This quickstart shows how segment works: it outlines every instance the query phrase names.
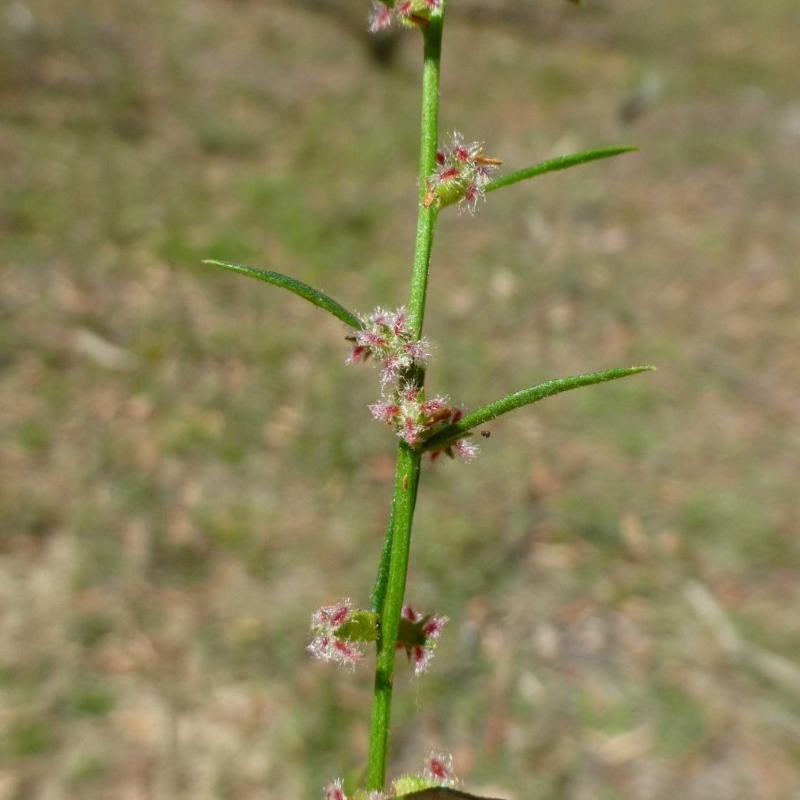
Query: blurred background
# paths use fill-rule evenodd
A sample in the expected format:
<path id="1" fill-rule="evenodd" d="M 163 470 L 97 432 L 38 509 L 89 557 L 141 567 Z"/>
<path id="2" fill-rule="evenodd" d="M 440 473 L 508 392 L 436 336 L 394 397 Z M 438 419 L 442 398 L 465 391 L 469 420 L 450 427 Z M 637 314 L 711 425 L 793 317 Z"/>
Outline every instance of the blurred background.
<path id="1" fill-rule="evenodd" d="M 311 611 L 342 596 L 368 602 L 391 492 L 394 441 L 364 408 L 377 394 L 377 372 L 345 366 L 345 329 L 326 314 L 283 291 L 203 266 L 201 258 L 220 258 L 284 272 L 318 286 L 357 312 L 405 302 L 415 222 L 420 45 L 415 32 L 371 41 L 364 34 L 367 0 L 17 1 L 0 3 L 0 768 L 0 799 L 234 800 L 318 798 L 324 782 L 364 765 L 371 692 L 370 667 L 344 673 L 311 661 L 305 650 Z M 399 659 L 391 773 L 417 769 L 431 748 L 450 750 L 467 789 L 517 800 L 798 800 L 800 796 L 800 224 L 800 8 L 795 0 L 589 0 L 582 9 L 558 0 L 450 0 L 443 67 L 442 131 L 459 130 L 513 170 L 549 157 L 603 145 L 636 144 L 641 150 L 493 193 L 474 216 L 443 213 L 437 230 L 426 328 L 436 350 L 428 385 L 469 409 L 540 380 L 620 365 L 654 363 L 659 371 L 551 399 L 493 423 L 475 464 L 440 463 L 423 474 L 408 587 L 414 606 L 451 617 L 430 673 L 420 679 Z"/>

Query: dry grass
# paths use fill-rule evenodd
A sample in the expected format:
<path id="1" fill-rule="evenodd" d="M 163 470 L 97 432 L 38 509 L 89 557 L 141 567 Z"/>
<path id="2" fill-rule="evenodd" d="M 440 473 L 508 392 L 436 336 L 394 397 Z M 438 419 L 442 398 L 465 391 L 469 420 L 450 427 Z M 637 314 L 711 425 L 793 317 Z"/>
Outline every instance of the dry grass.
<path id="1" fill-rule="evenodd" d="M 345 25 L 307 3 L 212 0 L 158 4 L 42 1 L 0 8 L 0 281 L 0 799 L 316 798 L 322 782 L 364 762 L 369 674 L 331 674 L 305 655 L 307 615 L 323 601 L 369 593 L 390 491 L 393 443 L 365 414 L 376 376 L 344 368 L 341 328 L 293 297 L 199 266 L 205 256 L 245 261 L 314 282 L 357 311 L 402 302 L 412 239 L 418 95 L 418 43 L 405 36 L 388 66 L 376 67 L 352 23 L 363 12 L 347 1 Z M 431 746 L 450 748 L 469 787 L 520 799 L 797 800 L 800 781 L 800 504 L 800 315 L 800 108 L 797 97 L 800 19 L 795 0 L 640 3 L 606 0 L 579 10 L 552 0 L 531 1 L 525 21 L 477 20 L 452 0 L 444 72 L 443 126 L 481 140 L 512 169 L 578 148 L 634 142 L 641 152 L 493 194 L 474 220 L 447 215 L 437 236 L 428 329 L 438 349 L 431 385 L 470 407 L 543 378 L 622 364 L 655 362 L 660 372 L 558 398 L 496 424 L 473 467 L 445 466 L 425 474 L 410 587 L 415 601 L 453 619 L 429 677 L 398 682 L 395 769 L 413 769 Z"/>

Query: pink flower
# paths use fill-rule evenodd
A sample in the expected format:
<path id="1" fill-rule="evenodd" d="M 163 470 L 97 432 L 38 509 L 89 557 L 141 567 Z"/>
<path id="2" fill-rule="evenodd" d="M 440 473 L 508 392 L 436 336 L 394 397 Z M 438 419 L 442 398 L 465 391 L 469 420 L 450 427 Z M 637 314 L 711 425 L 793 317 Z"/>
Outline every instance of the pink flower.
<path id="1" fill-rule="evenodd" d="M 402 618 L 412 624 L 405 641 L 398 641 L 398 649 L 405 649 L 410 659 L 414 662 L 416 675 L 418 676 L 427 669 L 433 656 L 433 651 L 444 626 L 448 620 L 446 616 L 432 615 L 420 615 L 409 606 L 405 606 L 402 610 Z"/>
<path id="2" fill-rule="evenodd" d="M 390 425 L 394 424 L 400 412 L 400 407 L 397 403 L 390 401 L 383 402 L 370 405 L 369 408 L 374 418 Z"/>
<path id="3" fill-rule="evenodd" d="M 360 644 L 344 638 L 339 638 L 338 633 L 344 624 L 352 618 L 354 607 L 349 599 L 344 599 L 334 605 L 322 607 L 312 615 L 311 627 L 314 637 L 307 649 L 317 658 L 323 661 L 337 663 L 349 666 L 353 666 L 363 655 Z"/>
<path id="4" fill-rule="evenodd" d="M 382 365 L 381 383 L 385 386 L 399 380 L 403 374 L 426 363 L 430 355 L 430 344 L 424 339 L 415 340 L 409 326 L 409 316 L 404 306 L 393 312 L 388 311 L 379 307 L 371 314 L 363 316 L 361 329 L 355 330 L 346 338 L 355 343 L 346 363 L 365 361 L 372 357 Z"/>
<path id="5" fill-rule="evenodd" d="M 452 445 L 453 452 L 465 461 L 469 462 L 473 460 L 478 456 L 480 449 L 478 445 L 470 440 L 463 438 L 455 441 Z"/>
<path id="6" fill-rule="evenodd" d="M 337 779 L 323 789 L 323 800 L 347 800 L 347 797 L 344 792 L 341 779 Z"/>
<path id="7" fill-rule="evenodd" d="M 391 8 L 383 3 L 376 0 L 373 5 L 372 11 L 369 18 L 369 31 L 375 33 L 390 26 L 393 20 L 393 12 Z"/>
<path id="8" fill-rule="evenodd" d="M 456 781 L 453 765 L 453 759 L 451 754 L 431 752 L 426 760 L 423 772 L 424 777 L 433 781 L 439 785 L 452 786 Z"/>

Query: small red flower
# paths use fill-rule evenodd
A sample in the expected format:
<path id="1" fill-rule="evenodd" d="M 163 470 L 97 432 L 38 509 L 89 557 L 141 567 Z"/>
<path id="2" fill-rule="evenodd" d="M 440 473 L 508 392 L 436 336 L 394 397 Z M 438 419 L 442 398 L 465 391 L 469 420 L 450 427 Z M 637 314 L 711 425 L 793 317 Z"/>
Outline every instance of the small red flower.
<path id="1" fill-rule="evenodd" d="M 323 800 L 348 800 L 343 790 L 342 779 L 337 779 L 323 789 Z"/>
<path id="2" fill-rule="evenodd" d="M 448 618 L 444 616 L 432 615 L 421 615 L 414 611 L 411 606 L 405 606 L 402 610 L 402 618 L 413 624 L 405 641 L 399 641 L 397 647 L 405 650 L 410 659 L 414 662 L 416 675 L 418 676 L 428 669 L 436 643 Z"/>
<path id="3" fill-rule="evenodd" d="M 439 785 L 452 786 L 456 781 L 453 765 L 453 759 L 451 754 L 431 752 L 426 760 L 423 772 L 423 776 L 435 782 Z"/>

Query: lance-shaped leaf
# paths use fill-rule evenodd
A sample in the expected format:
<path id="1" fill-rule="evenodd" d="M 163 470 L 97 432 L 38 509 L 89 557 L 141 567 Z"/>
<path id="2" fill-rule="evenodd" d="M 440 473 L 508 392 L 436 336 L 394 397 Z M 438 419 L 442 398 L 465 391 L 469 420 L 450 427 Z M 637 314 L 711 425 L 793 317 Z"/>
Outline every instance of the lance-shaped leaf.
<path id="1" fill-rule="evenodd" d="M 569 390 L 613 380 L 646 371 L 655 370 L 652 365 L 619 368 L 557 379 L 539 384 L 506 396 L 465 415 L 456 422 L 444 428 L 423 443 L 421 447 L 423 451 L 441 450 L 450 442 L 455 441 L 469 434 L 472 429 L 513 410 L 539 401 L 543 399 Z"/>
<path id="2" fill-rule="evenodd" d="M 446 786 L 434 786 L 426 789 L 397 796 L 394 800 L 495 800 L 497 799 L 474 795 Z"/>
<path id="3" fill-rule="evenodd" d="M 484 188 L 485 193 L 550 172 L 566 169 L 574 166 L 638 150 L 633 146 L 618 146 L 592 150 L 570 155 L 562 156 L 547 160 L 526 168 L 497 178 L 488 183 Z"/>
<path id="4" fill-rule="evenodd" d="M 350 327 L 359 330 L 364 326 L 357 316 L 345 308 L 340 304 L 319 290 L 305 283 L 280 273 L 217 260 L 204 260 L 203 263 L 218 266 L 233 272 L 240 273 L 288 290 L 329 312 Z"/>

